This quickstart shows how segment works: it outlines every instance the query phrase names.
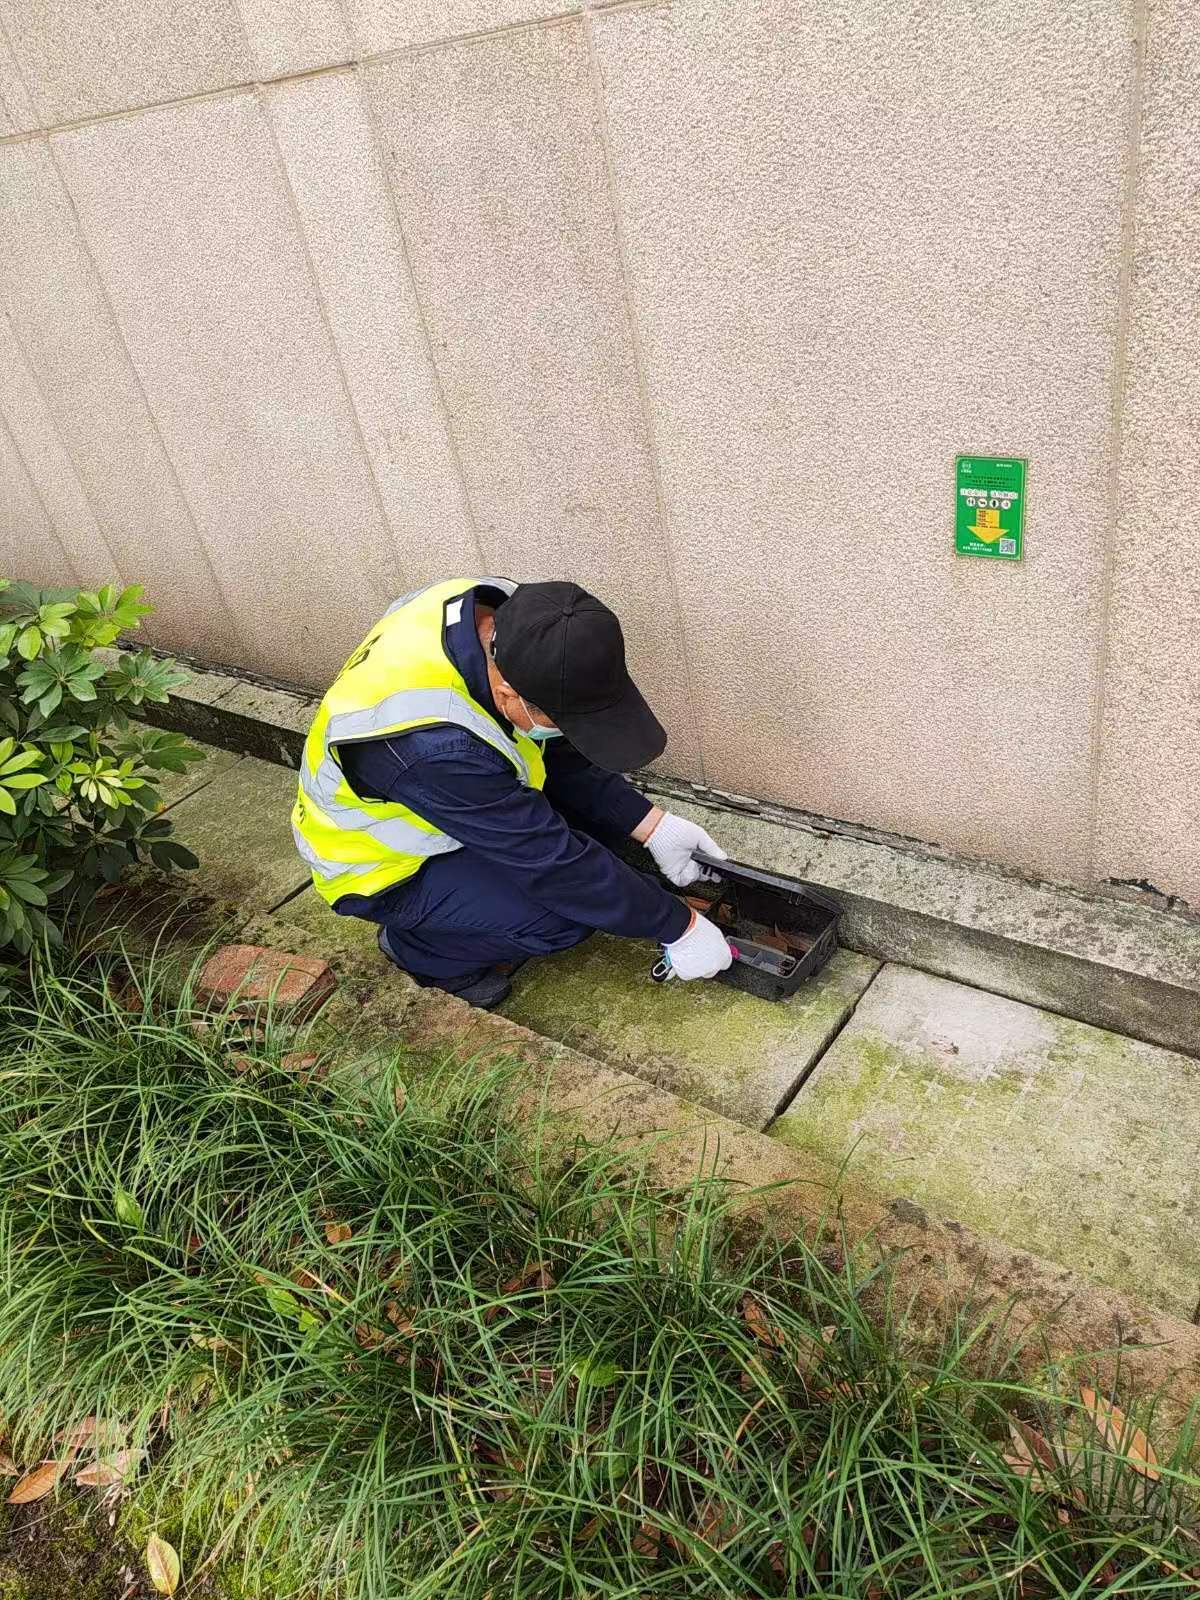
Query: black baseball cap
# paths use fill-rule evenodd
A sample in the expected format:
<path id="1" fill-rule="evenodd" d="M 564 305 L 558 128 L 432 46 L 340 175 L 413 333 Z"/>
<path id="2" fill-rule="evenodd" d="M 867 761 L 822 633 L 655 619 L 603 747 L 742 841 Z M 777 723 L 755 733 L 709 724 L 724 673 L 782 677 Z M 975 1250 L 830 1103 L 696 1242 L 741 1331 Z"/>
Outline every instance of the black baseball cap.
<path id="1" fill-rule="evenodd" d="M 520 585 L 498 610 L 492 655 L 508 683 L 528 702 L 549 716 L 582 754 L 603 769 L 620 773 L 642 767 L 662 754 L 668 736 L 628 674 L 622 630 L 617 617 L 607 606 L 576 584 L 565 582 L 541 582 Z"/>

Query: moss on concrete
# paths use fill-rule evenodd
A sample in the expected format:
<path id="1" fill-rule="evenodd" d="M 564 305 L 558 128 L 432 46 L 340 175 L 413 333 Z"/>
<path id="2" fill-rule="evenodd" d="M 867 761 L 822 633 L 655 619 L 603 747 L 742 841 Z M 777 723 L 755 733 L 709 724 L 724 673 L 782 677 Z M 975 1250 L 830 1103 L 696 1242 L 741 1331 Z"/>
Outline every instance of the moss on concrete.
<path id="1" fill-rule="evenodd" d="M 126 1594 L 125 1568 L 138 1563 L 123 1538 L 109 1530 L 105 1518 L 98 1513 L 95 1495 L 80 1493 L 21 1507 L 0 1506 L 0 1600 L 112 1600 Z M 154 1591 L 147 1585 L 134 1591 L 138 1599 Z"/>
<path id="2" fill-rule="evenodd" d="M 195 877 L 196 886 L 216 899 L 235 901 L 248 911 L 269 910 L 311 879 L 295 848 L 289 820 L 297 783 L 294 772 L 247 756 L 221 775 L 219 779 L 179 802 L 171 811 L 178 840 L 196 853 L 202 863 Z"/>
<path id="3" fill-rule="evenodd" d="M 748 1126 L 762 1128 L 807 1072 L 854 1007 L 879 965 L 850 951 L 839 951 L 824 972 L 786 1002 L 771 1003 L 718 983 L 654 983 L 648 975 L 659 954 L 655 945 L 597 935 L 573 952 L 532 962 L 519 975 L 503 1014 L 526 1027 L 616 1065 L 658 1086 L 720 1111 Z"/>
<path id="4" fill-rule="evenodd" d="M 200 745 L 203 760 L 189 764 L 183 773 L 163 773 L 155 785 L 162 798 L 164 808 L 170 808 L 189 795 L 198 791 L 222 775 L 227 773 L 242 759 L 239 755 L 207 745 Z"/>
<path id="5" fill-rule="evenodd" d="M 1190 1130 L 1200 1125 L 1200 1062 L 1122 1036 L 906 969 L 888 966 L 773 1134 L 797 1149 L 837 1162 L 849 1156 L 854 1170 L 877 1188 L 1054 1260 L 1179 1316 L 1191 1317 L 1200 1294 L 1200 1171 Z"/>

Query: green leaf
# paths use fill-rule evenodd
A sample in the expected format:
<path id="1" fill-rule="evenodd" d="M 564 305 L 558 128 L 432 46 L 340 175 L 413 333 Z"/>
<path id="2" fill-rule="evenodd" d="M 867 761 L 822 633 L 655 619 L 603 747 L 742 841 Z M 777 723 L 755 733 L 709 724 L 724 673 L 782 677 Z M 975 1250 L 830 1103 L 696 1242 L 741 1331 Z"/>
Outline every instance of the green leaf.
<path id="1" fill-rule="evenodd" d="M 43 716 L 48 717 L 58 706 L 62 702 L 63 694 L 61 686 L 56 684 L 38 701 L 38 707 Z"/>
<path id="2" fill-rule="evenodd" d="M 8 887 L 13 895 L 28 904 L 40 907 L 45 907 L 49 900 L 44 890 L 41 886 L 22 879 L 9 879 Z"/>
<path id="3" fill-rule="evenodd" d="M 175 842 L 156 842 L 149 845 L 152 862 L 162 870 L 177 868 L 183 870 L 196 870 L 200 864 L 196 855 L 184 846 Z"/>
<path id="4" fill-rule="evenodd" d="M 142 1211 L 134 1195 L 119 1187 L 114 1191 L 113 1206 L 117 1220 L 124 1226 L 135 1228 L 142 1228 L 144 1220 Z"/>
<path id="5" fill-rule="evenodd" d="M 48 781 L 50 775 L 42 773 L 19 773 L 12 776 L 6 775 L 0 775 L 0 786 L 13 790 L 26 790 L 31 789 Z"/>
<path id="6" fill-rule="evenodd" d="M 8 815 L 16 815 L 16 804 L 6 789 L 0 787 L 0 813 Z"/>
<path id="7" fill-rule="evenodd" d="M 45 759 L 44 753 L 38 749 L 27 747 L 24 750 L 6 760 L 0 755 L 0 775 L 5 775 L 21 771 Z"/>
<path id="8" fill-rule="evenodd" d="M 288 1291 L 272 1284 L 263 1285 L 265 1298 L 272 1309 L 279 1315 L 291 1318 L 299 1315 L 301 1308 L 295 1296 Z"/>
<path id="9" fill-rule="evenodd" d="M 73 698 L 78 701 L 85 702 L 95 701 L 97 697 L 97 691 L 91 682 L 79 675 L 68 680 L 67 687 Z"/>
<path id="10" fill-rule="evenodd" d="M 615 1362 L 594 1356 L 578 1358 L 572 1366 L 572 1373 L 582 1387 L 609 1388 L 617 1382 L 618 1370 Z"/>
<path id="11" fill-rule="evenodd" d="M 17 641 L 18 654 L 26 660 L 31 660 L 40 653 L 43 641 L 40 629 L 34 625 L 30 625 L 23 630 Z"/>

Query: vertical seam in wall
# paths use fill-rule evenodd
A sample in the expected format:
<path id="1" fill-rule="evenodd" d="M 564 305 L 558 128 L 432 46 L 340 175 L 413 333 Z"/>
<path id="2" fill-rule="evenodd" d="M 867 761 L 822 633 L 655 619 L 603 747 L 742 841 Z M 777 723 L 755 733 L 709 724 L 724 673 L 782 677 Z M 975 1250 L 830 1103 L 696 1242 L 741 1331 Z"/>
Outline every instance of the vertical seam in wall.
<path id="1" fill-rule="evenodd" d="M 393 180 L 389 170 L 385 145 L 379 129 L 371 96 L 361 78 L 361 62 L 354 62 L 353 72 L 369 127 L 387 198 L 395 223 L 402 262 L 424 340 L 437 399 L 459 483 L 463 506 L 471 528 L 481 572 L 490 570 L 489 560 L 483 546 L 477 514 L 473 504 L 453 423 L 453 417 L 437 362 L 429 320 L 417 281 Z"/>
<path id="2" fill-rule="evenodd" d="M 232 9 L 238 23 L 246 49 L 248 62 L 252 72 L 254 86 L 257 88 L 263 76 L 262 68 L 253 39 L 251 38 L 239 0 L 232 0 Z"/>
<path id="3" fill-rule="evenodd" d="M 54 519 L 50 514 L 41 490 L 25 456 L 5 415 L 0 410 L 0 423 L 15 455 L 24 470 L 48 525 L 58 544 L 65 567 L 74 580 L 77 588 L 84 586 L 79 571 L 64 544 Z"/>
<path id="4" fill-rule="evenodd" d="M 630 339 L 649 462 L 652 472 L 664 562 L 667 569 L 678 634 L 682 674 L 693 727 L 693 738 L 702 782 L 707 783 L 707 770 L 696 697 L 692 678 L 683 605 L 676 572 L 670 516 L 665 493 L 648 376 L 632 286 L 624 221 L 620 200 L 598 56 L 594 38 L 594 21 L 590 10 L 582 14 L 588 71 L 593 105 L 603 156 L 618 259 L 618 270 Z"/>
<path id="5" fill-rule="evenodd" d="M 45 123 L 45 113 L 39 101 L 33 94 L 30 80 L 26 75 L 1 13 L 0 16 L 0 37 L 4 42 L 14 66 L 18 78 L 25 91 L 30 107 L 40 126 Z"/>
<path id="6" fill-rule="evenodd" d="M 1091 792 L 1089 798 L 1087 873 L 1092 882 L 1100 876 L 1100 823 L 1106 710 L 1116 552 L 1120 522 L 1124 413 L 1137 229 L 1137 201 L 1145 66 L 1149 29 L 1148 0 L 1135 0 L 1133 11 L 1133 40 L 1134 52 L 1126 137 L 1126 165 L 1121 198 L 1121 252 L 1116 303 L 1116 334 L 1113 361 L 1110 430 L 1111 445 L 1107 489 L 1107 513 L 1102 559 L 1101 590 L 1095 658 L 1091 740 Z"/>
<path id="7" fill-rule="evenodd" d="M 377 509 L 390 543 L 392 569 L 388 582 L 393 585 L 407 578 L 401 567 L 396 531 L 386 510 L 358 409 L 355 403 L 328 307 L 308 242 L 301 213 L 264 90 L 260 84 L 255 91 L 260 113 L 264 120 L 297 237 L 309 274 L 321 321 L 325 329 Z"/>
<path id="8" fill-rule="evenodd" d="M 97 514 L 85 481 L 60 429 L 39 374 L 18 331 L 14 320 L 6 308 L 4 313 L 13 338 L 30 379 L 40 398 L 48 422 L 79 487 L 80 492 L 91 514 L 100 543 L 107 555 L 113 577 L 119 579 L 124 587 L 126 576 L 116 558 L 101 520 Z M 79 576 L 72 557 L 68 553 L 54 520 L 47 511 L 47 516 L 72 570 Z M 36 489 L 36 480 L 23 453 L 17 450 Z M 44 510 L 47 510 L 39 488 L 38 495 Z M 10 433 L 16 448 L 16 438 Z"/>
<path id="9" fill-rule="evenodd" d="M 240 639 L 250 659 L 257 659 L 258 652 L 231 605 L 210 552 L 201 533 L 199 522 L 184 490 L 182 482 L 151 405 L 140 373 L 134 360 L 98 264 L 89 244 L 77 207 L 54 147 L 54 140 L 51 135 L 46 141 L 50 159 L 68 204 L 81 250 L 89 266 L 116 338 L 132 374 L 150 425 L 182 507 L 192 527 L 197 547 L 208 569 L 215 592 L 233 634 Z"/>
<path id="10" fill-rule="evenodd" d="M 357 36 L 351 21 L 349 9 L 344 0 L 334 0 L 335 7 L 342 20 L 349 53 L 346 65 L 350 64 L 359 59 L 360 55 Z"/>

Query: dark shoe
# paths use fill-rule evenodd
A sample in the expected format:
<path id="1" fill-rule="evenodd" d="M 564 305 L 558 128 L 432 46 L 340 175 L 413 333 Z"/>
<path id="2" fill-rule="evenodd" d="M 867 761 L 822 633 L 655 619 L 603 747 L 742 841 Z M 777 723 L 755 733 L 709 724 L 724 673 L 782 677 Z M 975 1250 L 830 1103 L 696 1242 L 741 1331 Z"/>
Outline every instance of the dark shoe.
<path id="1" fill-rule="evenodd" d="M 509 997 L 512 986 L 507 972 L 498 967 L 485 968 L 461 978 L 445 980 L 438 980 L 425 975 L 409 972 L 395 956 L 387 939 L 385 926 L 380 925 L 378 937 L 379 948 L 386 958 L 413 979 L 418 986 L 424 988 L 438 988 L 480 1009 L 493 1010 Z"/>
<path id="2" fill-rule="evenodd" d="M 450 980 L 456 984 L 466 982 L 464 987 L 451 987 L 449 983 L 438 983 L 432 980 L 416 979 L 422 986 L 443 988 L 447 992 L 477 1008 L 490 1011 L 498 1007 L 511 995 L 512 985 L 507 976 L 495 968 L 489 968 L 479 975 L 468 980 Z"/>

